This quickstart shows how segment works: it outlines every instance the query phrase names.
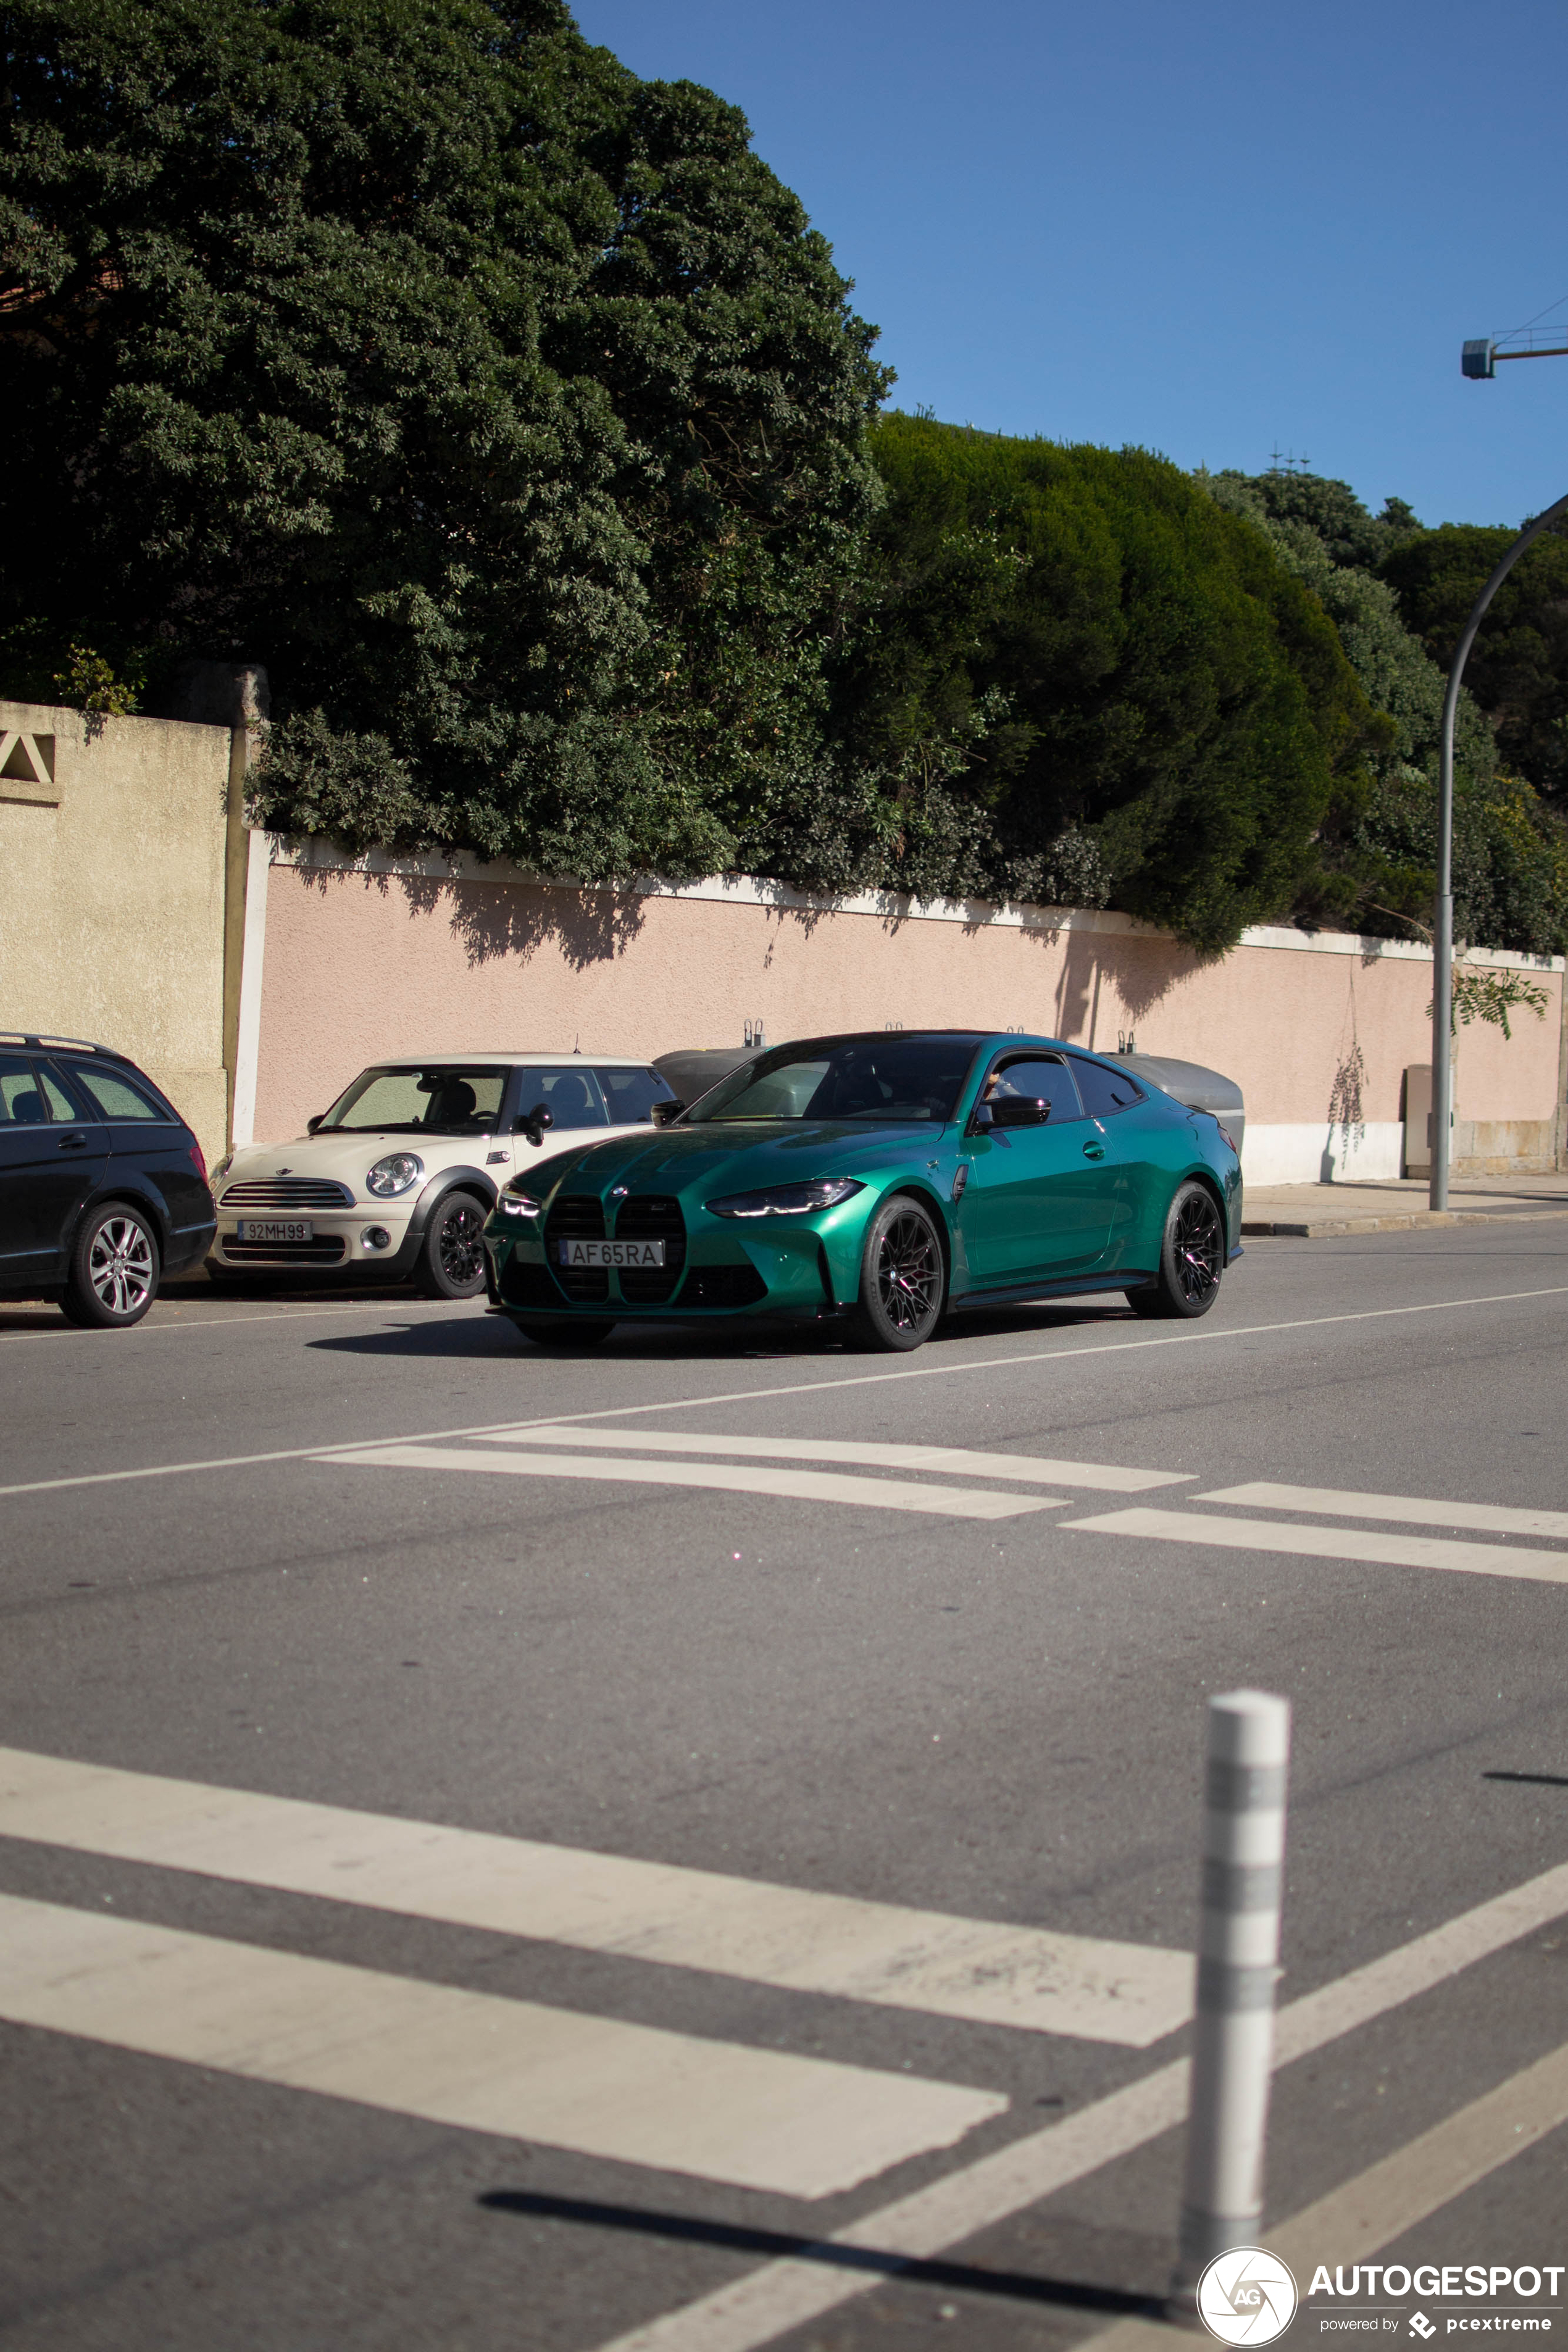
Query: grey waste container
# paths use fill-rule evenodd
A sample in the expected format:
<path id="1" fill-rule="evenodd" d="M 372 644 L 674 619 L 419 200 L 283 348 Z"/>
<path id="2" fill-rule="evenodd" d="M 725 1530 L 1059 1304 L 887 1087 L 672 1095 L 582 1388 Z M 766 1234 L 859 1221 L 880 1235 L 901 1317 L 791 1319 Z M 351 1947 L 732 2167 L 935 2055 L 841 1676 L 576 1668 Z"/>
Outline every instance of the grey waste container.
<path id="1" fill-rule="evenodd" d="M 1136 1052 L 1106 1056 L 1152 1084 L 1187 1108 L 1210 1111 L 1224 1123 L 1239 1153 L 1244 1140 L 1246 1117 L 1243 1092 L 1235 1082 L 1212 1069 L 1178 1058 Z"/>

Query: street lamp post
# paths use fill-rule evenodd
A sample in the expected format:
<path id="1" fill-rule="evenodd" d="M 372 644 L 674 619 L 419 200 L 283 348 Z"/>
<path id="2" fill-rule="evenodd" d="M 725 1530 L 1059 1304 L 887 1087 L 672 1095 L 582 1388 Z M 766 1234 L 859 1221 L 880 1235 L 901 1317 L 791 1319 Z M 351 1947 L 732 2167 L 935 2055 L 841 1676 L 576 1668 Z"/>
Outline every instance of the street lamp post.
<path id="1" fill-rule="evenodd" d="M 1454 656 L 1443 709 L 1440 755 L 1437 888 L 1434 945 L 1432 1112 L 1429 1205 L 1435 1212 L 1447 1207 L 1452 1108 L 1453 757 L 1457 706 L 1465 665 L 1479 625 L 1495 594 L 1523 551 L 1568 508 L 1568 495 L 1563 496 L 1523 530 L 1510 547 L 1478 596 Z"/>

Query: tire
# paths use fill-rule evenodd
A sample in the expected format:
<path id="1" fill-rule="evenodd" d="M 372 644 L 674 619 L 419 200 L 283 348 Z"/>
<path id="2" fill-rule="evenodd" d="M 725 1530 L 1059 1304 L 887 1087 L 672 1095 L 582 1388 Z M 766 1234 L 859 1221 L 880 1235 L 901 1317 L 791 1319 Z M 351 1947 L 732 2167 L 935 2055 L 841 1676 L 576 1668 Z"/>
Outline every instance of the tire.
<path id="1" fill-rule="evenodd" d="M 481 1238 L 489 1213 L 482 1202 L 470 1192 L 455 1191 L 439 1201 L 432 1213 L 416 1260 L 414 1281 L 426 1296 L 448 1301 L 477 1297 L 485 1287 L 485 1263 Z"/>
<path id="2" fill-rule="evenodd" d="M 158 1292 L 162 1261 L 156 1234 L 147 1217 L 126 1202 L 110 1202 L 89 1213 L 74 1242 L 61 1307 L 68 1319 L 82 1328 L 128 1328 L 143 1318 Z"/>
<path id="3" fill-rule="evenodd" d="M 589 1347 L 598 1345 L 607 1339 L 616 1326 L 610 1320 L 560 1321 L 527 1320 L 512 1318 L 515 1327 L 523 1337 L 537 1345 L 549 1348 Z"/>
<path id="4" fill-rule="evenodd" d="M 861 1344 L 879 1350 L 908 1351 L 921 1347 L 940 1324 L 945 1303 L 946 1266 L 940 1232 L 932 1213 L 913 1196 L 898 1193 L 886 1202 L 873 1219 L 864 1244 L 857 1319 Z"/>
<path id="5" fill-rule="evenodd" d="M 1158 1276 L 1152 1284 L 1125 1292 L 1133 1313 L 1146 1319 L 1193 1319 L 1207 1313 L 1218 1297 L 1226 1262 L 1226 1237 L 1223 1217 L 1206 1186 L 1191 1180 L 1179 1187 L 1166 1216 Z"/>

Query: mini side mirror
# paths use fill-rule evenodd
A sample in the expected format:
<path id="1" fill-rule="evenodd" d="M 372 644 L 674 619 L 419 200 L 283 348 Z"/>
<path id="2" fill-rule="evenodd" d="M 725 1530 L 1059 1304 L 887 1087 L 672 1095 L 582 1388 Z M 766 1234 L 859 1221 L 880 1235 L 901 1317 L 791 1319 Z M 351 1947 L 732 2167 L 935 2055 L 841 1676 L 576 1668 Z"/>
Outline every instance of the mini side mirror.
<path id="1" fill-rule="evenodd" d="M 321 1126 L 325 1115 L 317 1115 L 310 1118 L 307 1123 L 307 1134 L 314 1135 Z"/>
<path id="2" fill-rule="evenodd" d="M 987 1107 L 992 1110 L 994 1126 L 998 1129 L 1031 1127 L 1046 1123 L 1049 1115 L 1049 1105 L 1045 1099 L 1016 1097 L 1001 1097 Z"/>
<path id="3" fill-rule="evenodd" d="M 659 1100 L 650 1105 L 650 1116 L 653 1125 L 660 1128 L 669 1126 L 681 1116 L 687 1106 L 679 1100 Z"/>
<path id="4" fill-rule="evenodd" d="M 544 1131 L 552 1128 L 554 1124 L 552 1113 L 545 1103 L 540 1101 L 529 1111 L 515 1118 L 513 1121 L 513 1133 L 523 1133 L 536 1148 L 542 1145 Z"/>

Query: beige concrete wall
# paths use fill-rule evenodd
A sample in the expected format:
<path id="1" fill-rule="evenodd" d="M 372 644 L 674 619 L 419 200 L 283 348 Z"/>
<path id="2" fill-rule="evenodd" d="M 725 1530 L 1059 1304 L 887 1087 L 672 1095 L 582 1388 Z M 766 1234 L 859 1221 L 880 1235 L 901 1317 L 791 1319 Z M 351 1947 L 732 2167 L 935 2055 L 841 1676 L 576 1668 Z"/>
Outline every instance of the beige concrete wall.
<path id="1" fill-rule="evenodd" d="M 232 740 L 227 728 L 136 719 L 110 719 L 91 741 L 77 711 L 0 701 L 0 730 L 53 741 L 54 777 L 47 791 L 0 775 L 0 1026 L 85 1037 L 116 1046 L 146 1068 L 196 1130 L 210 1159 L 223 1149 L 226 1112 L 223 1040 L 226 807 Z"/>
<path id="2" fill-rule="evenodd" d="M 269 875 L 255 1132 L 259 1140 L 294 1136 L 367 1061 L 405 1052 L 500 1046 L 654 1055 L 677 1047 L 741 1044 L 746 1021 L 761 1020 L 771 1042 L 840 1028 L 887 1024 L 1017 1027 L 1111 1050 L 1131 1031 L 1140 1049 L 1202 1061 L 1236 1077 L 1247 1097 L 1247 1167 L 1255 1181 L 1400 1173 L 1404 1070 L 1430 1057 L 1431 959 L 1414 948 L 1363 951 L 1352 942 L 1286 931 L 1256 932 L 1226 960 L 1212 963 L 1126 918 L 974 909 L 915 916 L 867 904 L 858 910 L 773 902 L 755 886 L 714 884 L 668 896 L 579 892 L 480 873 L 403 870 L 378 859 L 379 871 L 277 863 Z M 1555 1108 L 1563 973 L 1550 962 L 1531 971 L 1551 998 L 1546 1020 L 1518 1019 L 1511 1045 L 1489 1028 L 1461 1033 L 1458 1112 L 1468 1122 L 1551 1122 Z"/>

